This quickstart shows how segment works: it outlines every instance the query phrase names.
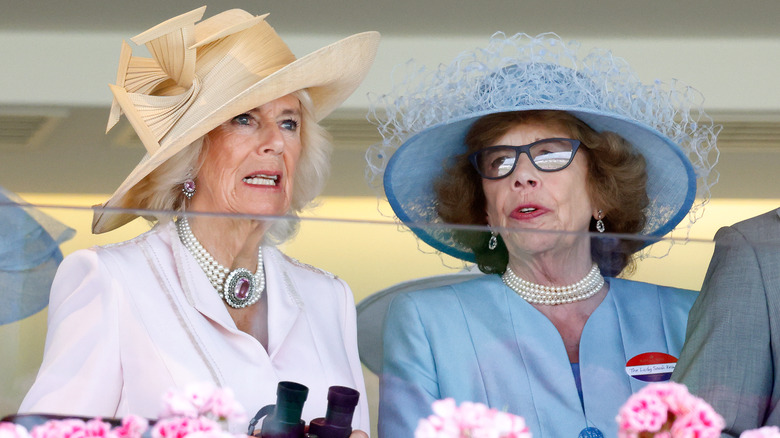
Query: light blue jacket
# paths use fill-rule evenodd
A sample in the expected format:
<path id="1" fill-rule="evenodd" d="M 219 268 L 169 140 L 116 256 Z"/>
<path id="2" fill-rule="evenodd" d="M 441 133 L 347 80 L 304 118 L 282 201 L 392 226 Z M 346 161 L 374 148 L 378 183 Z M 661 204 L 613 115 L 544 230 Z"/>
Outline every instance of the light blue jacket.
<path id="1" fill-rule="evenodd" d="M 678 356 L 683 344 L 688 312 L 696 297 L 695 292 L 608 277 L 609 293 L 587 321 L 580 342 L 580 367 L 582 379 L 584 414 L 566 351 L 558 331 L 546 317 L 504 285 L 497 274 L 454 285 L 400 295 L 392 303 L 386 319 L 384 338 L 384 361 L 380 386 L 379 433 L 381 438 L 412 438 L 419 419 L 431 414 L 430 404 L 435 400 L 451 397 L 458 402 L 471 401 L 523 416 L 535 438 L 575 438 L 584 427 L 597 427 L 607 437 L 617 437 L 615 417 L 627 398 L 647 383 L 627 375 L 626 362 L 641 353 L 660 352 Z"/>

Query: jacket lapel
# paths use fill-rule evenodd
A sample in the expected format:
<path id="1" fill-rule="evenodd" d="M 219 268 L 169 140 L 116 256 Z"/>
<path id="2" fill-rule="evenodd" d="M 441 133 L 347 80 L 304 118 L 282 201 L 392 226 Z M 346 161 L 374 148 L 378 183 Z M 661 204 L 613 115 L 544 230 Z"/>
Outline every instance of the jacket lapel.
<path id="1" fill-rule="evenodd" d="M 185 297 L 188 303 L 204 316 L 230 330 L 235 332 L 239 330 L 204 272 L 188 249 L 183 245 L 178 236 L 175 225 L 170 224 L 168 232 L 179 279 Z"/>
<path id="2" fill-rule="evenodd" d="M 635 333 L 627 334 L 623 327 L 627 320 L 620 315 L 615 302 L 615 278 L 607 279 L 610 289 L 602 302 L 587 320 L 581 336 L 579 356 L 584 409 L 590 426 L 594 426 L 601 430 L 605 436 L 617 436 L 617 428 L 614 419 L 620 407 L 636 388 L 625 371 L 626 355 L 635 350 L 647 351 L 640 345 L 645 336 L 634 339 Z M 635 303 L 638 310 L 645 310 L 644 306 Z M 648 313 L 653 308 L 647 308 Z M 653 335 L 647 332 L 647 337 Z M 636 292 L 637 297 L 642 294 Z"/>
<path id="3" fill-rule="evenodd" d="M 529 396 L 532 401 L 526 409 L 529 413 L 533 411 L 538 422 L 537 429 L 541 436 L 577 436 L 586 424 L 576 389 L 574 378 L 563 341 L 555 327 L 550 320 L 530 304 L 505 287 L 504 292 L 507 296 L 514 329 L 514 336 L 517 343 L 517 358 L 525 369 Z"/>
<path id="4" fill-rule="evenodd" d="M 470 390 L 475 394 L 484 391 L 484 400 L 476 400 L 497 408 L 524 416 L 530 428 L 542 436 L 576 436 L 585 424 L 571 369 L 563 343 L 555 328 L 547 318 L 505 286 L 497 274 L 453 286 L 459 298 L 479 369 L 479 375 L 470 377 L 478 388 Z M 468 379 L 464 378 L 463 385 L 469 385 Z"/>
<path id="5" fill-rule="evenodd" d="M 285 270 L 283 257 L 279 251 L 272 247 L 263 247 L 266 288 L 269 312 L 268 316 L 269 340 L 269 356 L 273 357 L 275 351 L 281 346 L 300 314 L 303 304 L 289 273 Z M 175 227 L 171 226 L 170 230 L 172 247 L 182 288 L 188 303 L 203 315 L 214 322 L 235 333 L 240 332 L 223 303 L 194 257 L 179 240 Z"/>
<path id="6" fill-rule="evenodd" d="M 652 357 L 647 353 L 662 353 L 678 357 L 685 331 L 687 308 L 664 300 L 657 285 L 614 278 L 609 278 L 610 291 L 600 306 L 590 317 L 583 332 L 580 347 L 580 353 L 585 409 L 598 418 L 613 418 L 631 394 L 646 386 L 648 382 L 629 375 L 626 370 L 627 362 L 632 359 L 658 361 L 657 373 L 662 373 L 664 357 Z M 599 426 L 606 436 L 616 436 L 615 424 Z M 692 303 L 692 297 L 680 291 L 678 300 L 688 299 Z M 610 397 L 588 397 L 588 394 L 610 393 Z"/>
<path id="7" fill-rule="evenodd" d="M 266 280 L 268 295 L 268 304 L 269 312 L 268 316 L 269 334 L 268 353 L 272 360 L 281 347 L 298 319 L 303 309 L 303 301 L 290 274 L 286 268 L 286 263 L 282 254 L 276 249 L 272 247 L 264 247 L 264 255 Z"/>

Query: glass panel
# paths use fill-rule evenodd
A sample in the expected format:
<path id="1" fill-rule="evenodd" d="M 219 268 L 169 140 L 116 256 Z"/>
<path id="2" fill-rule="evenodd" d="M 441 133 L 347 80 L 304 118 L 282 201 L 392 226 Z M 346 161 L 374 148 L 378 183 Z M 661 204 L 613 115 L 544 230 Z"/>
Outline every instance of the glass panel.
<path id="1" fill-rule="evenodd" d="M 437 252 L 419 240 L 408 229 L 377 213 L 377 201 L 373 198 L 325 198 L 319 207 L 298 220 L 298 234 L 277 246 L 283 253 L 304 263 L 334 274 L 348 283 L 358 304 L 358 334 L 363 362 L 372 422 L 375 428 L 378 396 L 378 372 L 382 347 L 381 331 L 384 312 L 392 297 L 407 291 L 424 289 L 483 276 L 473 265 Z M 46 269 L 46 262 L 57 261 L 56 251 L 51 251 L 51 257 L 35 265 L 36 250 L 46 250 L 44 243 L 59 242 L 62 254 L 66 256 L 79 249 L 125 241 L 149 230 L 151 225 L 140 218 L 114 231 L 99 235 L 91 234 L 92 209 L 88 206 L 102 199 L 78 199 L 57 205 L 43 195 L 27 195 L 34 205 L 20 205 L 7 202 L 0 204 L 5 249 L 0 247 L 2 274 L 4 320 L 0 328 L 0 376 L 0 416 L 15 412 L 34 379 L 41 361 L 46 333 L 47 310 L 36 311 L 34 303 L 26 308 L 18 304 L 26 297 L 44 297 L 38 306 L 46 305 L 46 278 L 50 282 L 53 269 Z M 692 230 L 689 239 L 663 238 L 641 251 L 632 272 L 622 272 L 618 277 L 684 289 L 699 291 L 714 250 L 712 236 L 721 223 L 713 219 L 702 221 L 707 227 Z M 620 255 L 620 242 L 648 243 L 633 236 L 506 230 L 499 230 L 503 240 L 516 248 L 510 260 L 521 274 L 540 266 L 539 248 L 558 248 L 575 245 L 617 248 L 602 255 L 608 259 Z M 489 230 L 477 227 L 447 227 L 429 224 L 415 224 L 414 229 L 431 234 L 486 236 Z M 51 234 L 29 233 L 19 237 L 8 224 L 19 219 L 21 212 L 45 225 Z M 562 270 L 573 282 L 584 273 L 580 260 L 573 256 L 571 269 Z M 268 225 L 291 224 L 290 218 L 258 218 Z M 190 220 L 214 219 L 213 215 L 191 214 Z M 260 406 L 246 406 L 253 413 Z M 380 205 L 380 210 L 387 211 L 386 205 Z"/>

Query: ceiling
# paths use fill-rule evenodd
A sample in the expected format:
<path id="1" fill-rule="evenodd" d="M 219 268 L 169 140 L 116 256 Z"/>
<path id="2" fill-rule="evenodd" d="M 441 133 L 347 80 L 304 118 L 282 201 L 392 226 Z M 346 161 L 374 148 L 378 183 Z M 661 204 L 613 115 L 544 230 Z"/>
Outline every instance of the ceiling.
<path id="1" fill-rule="evenodd" d="M 208 3 L 207 17 L 227 8 L 239 7 L 257 14 L 271 12 L 269 21 L 283 36 L 285 32 L 324 34 L 377 30 L 386 35 L 483 35 L 502 30 L 508 33 L 522 32 L 533 34 L 550 31 L 583 37 L 704 37 L 708 38 L 777 37 L 780 33 L 780 0 L 599 0 L 593 1 L 557 0 L 489 0 L 467 1 L 439 0 L 311 0 L 279 1 L 235 0 L 227 2 L 208 2 L 204 0 L 37 0 L 33 1 L 1 0 L 0 30 L 44 31 L 49 32 L 76 31 L 115 31 L 133 34 L 160 22 L 160 17 L 172 17 Z"/>

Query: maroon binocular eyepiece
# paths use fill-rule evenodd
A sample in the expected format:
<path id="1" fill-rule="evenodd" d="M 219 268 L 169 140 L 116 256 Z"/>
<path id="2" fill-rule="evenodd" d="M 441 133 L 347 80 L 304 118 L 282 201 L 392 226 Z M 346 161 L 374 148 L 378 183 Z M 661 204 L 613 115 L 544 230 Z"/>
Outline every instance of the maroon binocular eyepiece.
<path id="1" fill-rule="evenodd" d="M 359 399 L 359 392 L 351 388 L 340 386 L 330 386 L 328 394 L 328 405 L 325 417 L 317 418 L 310 422 L 309 431 L 309 435 L 319 438 L 348 438 L 352 431 L 351 425 L 354 411 Z"/>

